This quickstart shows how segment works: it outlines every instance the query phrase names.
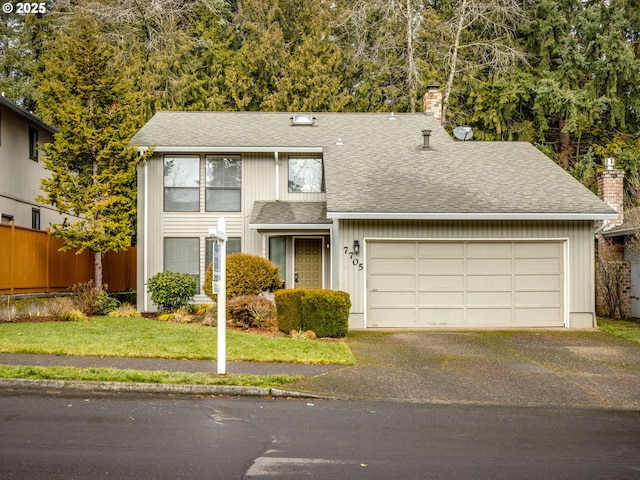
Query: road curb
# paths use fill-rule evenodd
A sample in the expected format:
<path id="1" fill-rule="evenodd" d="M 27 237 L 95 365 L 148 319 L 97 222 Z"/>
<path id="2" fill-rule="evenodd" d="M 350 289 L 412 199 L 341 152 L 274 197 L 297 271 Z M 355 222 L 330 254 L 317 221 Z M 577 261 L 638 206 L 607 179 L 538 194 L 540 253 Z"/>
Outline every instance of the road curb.
<path id="1" fill-rule="evenodd" d="M 195 395 L 220 395 L 231 396 L 295 398 L 312 398 L 319 399 L 324 397 L 313 394 L 266 387 L 228 386 L 212 385 L 172 384 L 162 384 L 123 382 L 106 382 L 55 380 L 11 379 L 0 379 L 0 389 L 15 390 L 77 392 L 116 393 L 174 394 Z"/>

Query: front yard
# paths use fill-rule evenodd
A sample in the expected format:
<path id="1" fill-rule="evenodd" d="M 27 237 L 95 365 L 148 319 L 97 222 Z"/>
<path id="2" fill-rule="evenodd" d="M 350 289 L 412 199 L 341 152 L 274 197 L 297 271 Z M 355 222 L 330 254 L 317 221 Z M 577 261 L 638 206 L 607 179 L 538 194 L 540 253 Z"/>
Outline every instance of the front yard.
<path id="1" fill-rule="evenodd" d="M 180 324 L 143 318 L 93 317 L 87 322 L 0 323 L 0 353 L 18 353 L 62 355 L 215 360 L 217 353 L 217 329 L 197 324 Z M 173 384 L 228 385 L 276 387 L 298 380 L 303 377 L 286 375 L 218 375 L 207 373 L 191 373 L 125 370 L 106 368 L 91 368 L 15 366 L 0 365 L 0 378 L 108 381 Z M 227 361 L 236 361 L 315 364 L 354 364 L 354 357 L 344 341 L 328 341 L 265 335 L 241 332 L 229 329 L 227 333 Z"/>
<path id="2" fill-rule="evenodd" d="M 179 324 L 142 318 L 93 317 L 87 322 L 0 323 L 0 352 L 65 355 L 214 360 L 217 354 L 217 329 L 196 324 Z M 227 360 L 233 361 L 274 362 L 320 364 L 354 364 L 354 358 L 344 341 L 329 341 L 261 335 L 241 332 L 229 329 L 227 333 Z"/>

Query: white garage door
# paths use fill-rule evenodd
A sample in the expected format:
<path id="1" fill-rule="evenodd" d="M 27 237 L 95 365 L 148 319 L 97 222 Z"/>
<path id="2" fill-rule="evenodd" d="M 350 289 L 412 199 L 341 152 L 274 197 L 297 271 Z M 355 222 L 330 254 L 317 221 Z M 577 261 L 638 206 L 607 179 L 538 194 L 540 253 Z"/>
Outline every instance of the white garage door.
<path id="1" fill-rule="evenodd" d="M 448 327 L 564 327 L 564 242 L 548 241 L 367 241 L 367 327 L 395 328 Z"/>

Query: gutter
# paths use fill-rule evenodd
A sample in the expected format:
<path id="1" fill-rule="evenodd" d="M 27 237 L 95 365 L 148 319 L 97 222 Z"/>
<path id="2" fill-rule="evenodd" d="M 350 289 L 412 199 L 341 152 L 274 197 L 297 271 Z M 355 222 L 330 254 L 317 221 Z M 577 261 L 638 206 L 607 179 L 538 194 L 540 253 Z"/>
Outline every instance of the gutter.
<path id="1" fill-rule="evenodd" d="M 255 230 L 330 230 L 332 226 L 332 223 L 312 224 L 253 224 L 249 223 L 249 228 Z"/>
<path id="2" fill-rule="evenodd" d="M 578 220 L 582 221 L 589 220 L 611 220 L 619 218 L 617 213 L 476 213 L 472 212 L 458 213 L 421 213 L 399 212 L 392 213 L 388 212 L 327 212 L 327 217 L 333 219 L 341 219 L 404 220 Z"/>
<path id="3" fill-rule="evenodd" d="M 161 145 L 154 147 L 154 152 L 163 153 L 255 153 L 276 153 L 280 152 L 285 153 L 321 153 L 324 151 L 322 146 L 177 146 Z M 150 147 L 146 146 L 139 146 L 138 149 L 142 154 Z"/>

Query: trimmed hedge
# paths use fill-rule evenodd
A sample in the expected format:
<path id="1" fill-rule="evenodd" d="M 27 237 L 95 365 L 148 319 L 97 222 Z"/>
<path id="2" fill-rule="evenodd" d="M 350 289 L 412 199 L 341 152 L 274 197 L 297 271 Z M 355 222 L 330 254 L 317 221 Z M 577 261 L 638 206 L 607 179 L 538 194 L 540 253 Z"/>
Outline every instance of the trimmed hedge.
<path id="1" fill-rule="evenodd" d="M 187 305 L 189 301 L 197 292 L 197 281 L 192 275 L 185 273 L 170 272 L 159 272 L 147 281 L 147 286 L 148 290 L 151 294 L 151 300 L 162 310 L 167 310 L 172 311 Z"/>
<path id="2" fill-rule="evenodd" d="M 301 331 L 311 330 L 319 337 L 329 337 L 340 338 L 346 336 L 348 329 L 348 321 L 351 304 L 349 294 L 341 291 L 318 289 L 287 289 L 275 291 L 275 299 L 277 314 L 278 328 L 287 334 L 293 329 Z"/>

